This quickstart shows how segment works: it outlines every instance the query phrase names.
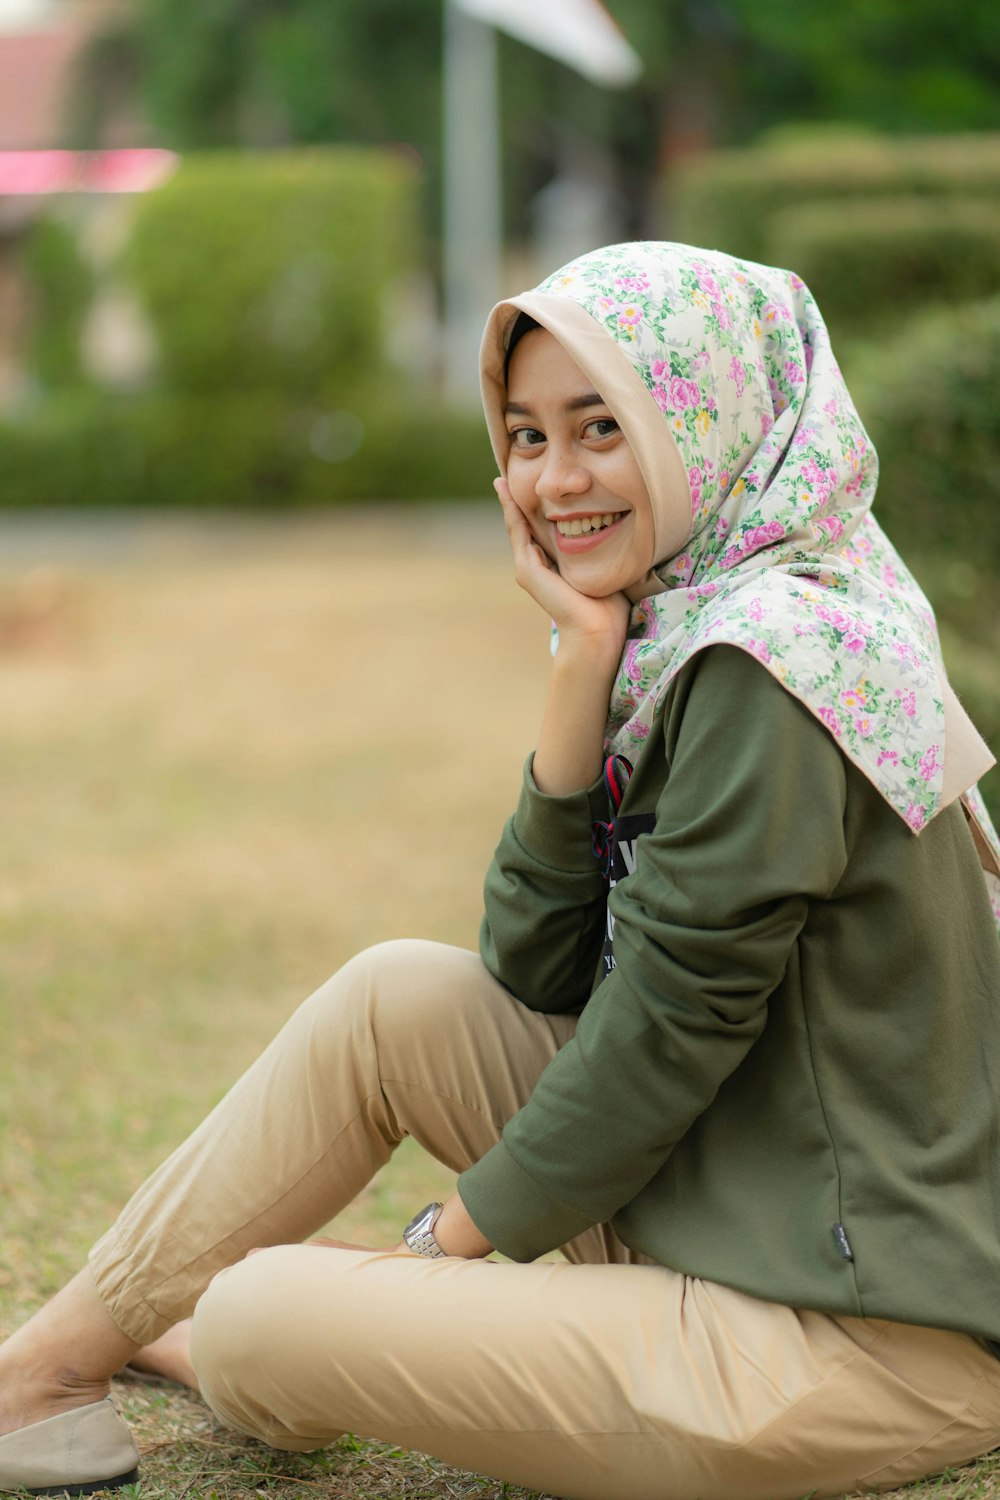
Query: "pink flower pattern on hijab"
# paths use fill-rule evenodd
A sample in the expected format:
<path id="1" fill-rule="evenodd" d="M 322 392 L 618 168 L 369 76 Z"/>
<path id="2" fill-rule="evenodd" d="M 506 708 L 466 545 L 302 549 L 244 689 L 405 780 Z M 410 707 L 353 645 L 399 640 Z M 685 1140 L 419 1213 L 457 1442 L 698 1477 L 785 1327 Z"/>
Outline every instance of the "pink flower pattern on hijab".
<path id="1" fill-rule="evenodd" d="M 576 301 L 630 360 L 665 422 L 664 440 L 679 449 L 692 503 L 689 535 L 679 549 L 654 569 L 660 588 L 636 605 L 610 705 L 607 749 L 628 755 L 642 746 L 666 687 L 695 652 L 711 643 L 726 641 L 751 653 L 829 729 L 843 750 L 915 833 L 941 808 L 944 736 L 940 649 L 933 612 L 918 585 L 870 513 L 878 476 L 877 458 L 835 360 L 824 321 L 806 285 L 793 273 L 678 244 L 641 242 L 603 248 L 572 262 L 541 283 L 535 292 Z M 1000 848 L 980 800 L 974 799 L 976 817 L 994 848 Z"/>

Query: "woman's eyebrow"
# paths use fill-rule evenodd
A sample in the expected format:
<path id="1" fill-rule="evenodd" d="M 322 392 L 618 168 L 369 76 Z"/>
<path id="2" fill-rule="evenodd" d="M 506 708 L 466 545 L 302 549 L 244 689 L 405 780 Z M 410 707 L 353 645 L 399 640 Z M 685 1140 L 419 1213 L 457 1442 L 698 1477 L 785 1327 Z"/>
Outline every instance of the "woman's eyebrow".
<path id="1" fill-rule="evenodd" d="M 565 411 L 574 411 L 594 406 L 602 406 L 606 404 L 601 396 L 595 392 L 588 392 L 572 398 L 565 405 Z M 530 406 L 514 402 L 508 402 L 505 408 L 505 414 L 524 415 L 531 415 L 531 410 Z"/>

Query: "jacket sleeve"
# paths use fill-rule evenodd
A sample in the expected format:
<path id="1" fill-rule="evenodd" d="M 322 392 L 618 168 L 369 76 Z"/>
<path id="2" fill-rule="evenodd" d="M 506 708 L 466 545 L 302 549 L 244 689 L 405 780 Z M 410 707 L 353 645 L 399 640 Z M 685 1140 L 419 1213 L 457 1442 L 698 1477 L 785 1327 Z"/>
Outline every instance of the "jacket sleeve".
<path id="1" fill-rule="evenodd" d="M 575 1036 L 548 1065 L 527 1104 L 509 1121 L 497 1146 L 458 1179 L 459 1192 L 477 1226 L 504 1255 L 524 1262 L 560 1245 L 593 1224 L 608 1221 L 641 1190 L 747 1053 L 765 1025 L 768 998 L 779 982 L 812 900 L 830 895 L 846 864 L 843 819 L 846 797 L 845 762 L 828 732 L 753 659 L 731 646 L 715 646 L 699 654 L 675 683 L 675 696 L 664 719 L 668 776 L 657 805 L 655 830 L 639 839 L 635 869 L 610 896 L 616 965 L 586 1005 Z"/>
<path id="2" fill-rule="evenodd" d="M 603 780 L 580 792 L 560 797 L 545 795 L 534 785 L 529 757 L 517 809 L 505 828 L 485 880 L 483 920 L 480 935 L 480 951 L 485 966 L 510 992 L 531 1009 L 552 1013 L 582 1008 L 591 990 L 606 923 L 606 884 L 592 844 L 592 823 L 608 816 Z"/>

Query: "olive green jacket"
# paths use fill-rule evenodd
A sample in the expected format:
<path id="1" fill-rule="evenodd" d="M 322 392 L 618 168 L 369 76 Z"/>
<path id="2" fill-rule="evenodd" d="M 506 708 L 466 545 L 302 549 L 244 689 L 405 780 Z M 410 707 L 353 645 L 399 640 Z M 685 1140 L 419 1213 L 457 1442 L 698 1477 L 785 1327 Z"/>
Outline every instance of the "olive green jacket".
<path id="1" fill-rule="evenodd" d="M 628 874 L 609 893 L 592 845 L 592 822 L 610 816 L 602 784 L 558 799 L 538 792 L 529 776 L 487 876 L 481 950 L 486 966 L 524 1005 L 541 1012 L 581 1011 L 576 1037 L 550 1062 L 527 1105 L 508 1122 L 501 1142 L 459 1179 L 459 1192 L 482 1233 L 514 1260 L 531 1260 L 598 1222 L 610 1222 L 623 1242 L 666 1266 L 785 1304 L 1000 1336 L 1000 947 L 976 853 L 959 803 L 948 807 L 917 837 L 841 753 L 827 730 L 764 669 L 736 648 L 720 644 L 695 656 L 670 687 L 622 802 L 620 828 L 648 827 L 626 848 Z M 601 954 L 611 918 L 614 968 Z"/>

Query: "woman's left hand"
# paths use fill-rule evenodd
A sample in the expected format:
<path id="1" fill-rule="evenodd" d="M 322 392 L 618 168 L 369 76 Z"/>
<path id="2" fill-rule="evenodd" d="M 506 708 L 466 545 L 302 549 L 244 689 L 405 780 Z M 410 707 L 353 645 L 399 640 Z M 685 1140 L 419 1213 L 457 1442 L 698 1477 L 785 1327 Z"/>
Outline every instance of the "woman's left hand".
<path id="1" fill-rule="evenodd" d="M 390 1247 L 366 1245 L 343 1241 L 330 1237 L 321 1236 L 305 1242 L 306 1245 L 368 1253 L 387 1254 L 413 1254 L 406 1242 L 402 1241 Z M 270 1247 L 255 1247 L 248 1251 L 245 1258 L 249 1258 Z"/>
<path id="2" fill-rule="evenodd" d="M 330 1248 L 359 1251 L 370 1253 L 393 1253 L 398 1250 L 399 1246 L 390 1247 L 365 1245 L 342 1241 L 329 1237 L 318 1237 L 307 1242 L 308 1244 Z"/>
<path id="3" fill-rule="evenodd" d="M 334 1238 L 321 1236 L 305 1242 L 307 1245 L 372 1253 L 396 1253 L 401 1248 L 410 1253 L 404 1241 L 399 1245 L 387 1248 L 353 1243 L 339 1240 Z M 270 1247 L 256 1247 L 249 1250 L 246 1254 L 247 1259 L 257 1254 Z"/>

